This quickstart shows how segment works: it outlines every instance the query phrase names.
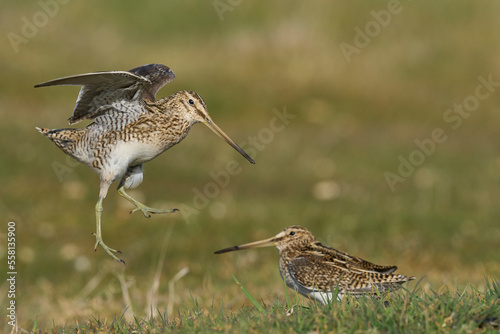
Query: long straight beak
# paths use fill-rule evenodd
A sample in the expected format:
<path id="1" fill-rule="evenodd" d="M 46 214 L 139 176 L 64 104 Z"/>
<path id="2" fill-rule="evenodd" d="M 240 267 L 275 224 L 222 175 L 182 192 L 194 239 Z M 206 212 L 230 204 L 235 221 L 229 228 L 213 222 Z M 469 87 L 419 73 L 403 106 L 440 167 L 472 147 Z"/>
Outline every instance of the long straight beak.
<path id="1" fill-rule="evenodd" d="M 214 252 L 214 254 L 219 254 L 234 251 L 260 247 L 274 246 L 275 244 L 275 240 L 276 236 L 271 238 L 267 239 L 244 244 L 236 246 L 230 247 Z"/>
<path id="2" fill-rule="evenodd" d="M 255 161 L 245 152 L 227 135 L 210 119 L 209 118 L 203 123 L 208 127 L 216 134 L 221 138 L 223 139 L 236 150 L 251 163 L 255 165 Z"/>

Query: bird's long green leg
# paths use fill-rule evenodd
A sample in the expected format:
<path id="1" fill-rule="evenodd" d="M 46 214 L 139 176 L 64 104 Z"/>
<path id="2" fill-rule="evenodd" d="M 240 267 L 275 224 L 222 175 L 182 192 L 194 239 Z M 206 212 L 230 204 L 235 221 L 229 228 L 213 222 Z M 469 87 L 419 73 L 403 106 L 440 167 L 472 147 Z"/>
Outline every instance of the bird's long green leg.
<path id="1" fill-rule="evenodd" d="M 121 253 L 120 251 L 113 249 L 109 247 L 104 243 L 102 239 L 101 226 L 101 216 L 103 209 L 102 203 L 103 199 L 102 197 L 99 197 L 98 201 L 95 208 L 96 216 L 96 233 L 92 234 L 96 236 L 96 242 L 95 244 L 94 251 L 96 251 L 98 246 L 100 245 L 104 250 L 104 251 L 117 261 L 122 263 L 125 264 L 125 262 L 117 257 L 114 253 Z"/>
<path id="2" fill-rule="evenodd" d="M 163 209 L 165 210 L 159 209 L 151 208 L 136 200 L 129 195 L 125 192 L 125 187 L 121 184 L 117 190 L 120 196 L 121 196 L 136 206 L 137 207 L 130 212 L 133 213 L 137 211 L 141 211 L 144 215 L 146 218 L 150 218 L 150 214 L 148 213 L 157 214 L 172 213 L 180 210 L 176 209 Z"/>

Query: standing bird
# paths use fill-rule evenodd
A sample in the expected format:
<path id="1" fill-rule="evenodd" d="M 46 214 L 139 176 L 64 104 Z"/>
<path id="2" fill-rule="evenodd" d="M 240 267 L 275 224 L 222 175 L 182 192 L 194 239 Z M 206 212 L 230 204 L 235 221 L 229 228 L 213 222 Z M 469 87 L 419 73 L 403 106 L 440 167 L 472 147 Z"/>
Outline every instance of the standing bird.
<path id="1" fill-rule="evenodd" d="M 223 249 L 215 252 L 217 254 L 257 247 L 276 246 L 279 250 L 279 263 L 280 273 L 288 286 L 302 295 L 326 304 L 334 298 L 337 291 L 337 299 L 341 300 L 345 294 L 356 296 L 367 294 L 372 294 L 392 288 L 397 288 L 402 284 L 416 278 L 392 273 L 397 270 L 397 266 L 379 266 L 341 251 L 322 245 L 306 228 L 299 226 L 292 226 L 285 229 L 272 238 Z"/>
<path id="2" fill-rule="evenodd" d="M 150 64 L 135 68 L 129 71 L 120 71 L 98 72 L 65 77 L 35 85 L 35 87 L 43 87 L 59 85 L 82 85 L 73 114 L 68 120 L 70 125 L 77 123 L 85 119 L 93 119 L 92 123 L 81 129 L 56 129 L 36 128 L 43 134 L 53 141 L 64 152 L 97 172 L 100 177 L 100 187 L 99 198 L 95 207 L 96 219 L 96 240 L 94 251 L 99 244 L 113 259 L 125 263 L 115 255 L 118 251 L 107 246 L 103 241 L 101 231 L 101 216 L 103 209 L 102 203 L 112 183 L 119 180 L 118 193 L 137 207 L 131 212 L 140 211 L 149 218 L 151 214 L 171 213 L 179 210 L 175 209 L 160 210 L 148 207 L 128 195 L 124 189 L 136 188 L 143 180 L 142 164 L 153 159 L 185 138 L 193 125 L 200 122 L 206 125 L 253 164 L 256 163 L 241 148 L 214 123 L 209 115 L 204 101 L 197 93 L 190 91 L 181 91 L 157 101 L 154 97 L 160 88 L 175 79 L 173 71 L 167 66 L 160 64 Z"/>

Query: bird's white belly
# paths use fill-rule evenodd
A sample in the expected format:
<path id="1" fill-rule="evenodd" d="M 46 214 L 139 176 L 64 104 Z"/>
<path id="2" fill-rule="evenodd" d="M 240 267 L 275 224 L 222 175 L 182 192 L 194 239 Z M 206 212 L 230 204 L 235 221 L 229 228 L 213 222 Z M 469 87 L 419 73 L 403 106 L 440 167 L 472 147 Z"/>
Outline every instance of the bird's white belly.
<path id="1" fill-rule="evenodd" d="M 291 288 L 297 291 L 298 293 L 317 301 L 325 305 L 332 301 L 335 297 L 334 292 L 330 291 L 320 291 L 315 289 L 313 290 L 306 288 L 303 286 L 299 284 L 294 284 L 292 285 L 287 285 Z M 336 298 L 339 302 L 343 297 L 343 293 L 339 292 L 336 297 Z"/>
<path id="2" fill-rule="evenodd" d="M 109 155 L 109 160 L 111 164 L 131 166 L 144 163 L 151 160 L 162 152 L 158 148 L 151 144 L 132 140 L 126 142 L 122 141 L 118 141 L 115 146 L 112 150 Z"/>
<path id="3" fill-rule="evenodd" d="M 125 174 L 129 166 L 139 165 L 152 159 L 162 152 L 161 150 L 150 144 L 136 141 L 118 141 L 109 153 L 107 157 L 103 162 L 102 170 L 100 173 L 102 178 L 112 179 L 114 181 L 122 178 Z"/>
<path id="4" fill-rule="evenodd" d="M 308 294 L 310 298 L 322 303 L 325 305 L 332 301 L 334 298 L 334 293 L 332 292 L 311 291 L 310 291 Z M 338 301 L 342 300 L 343 296 L 344 295 L 339 293 L 337 296 Z"/>

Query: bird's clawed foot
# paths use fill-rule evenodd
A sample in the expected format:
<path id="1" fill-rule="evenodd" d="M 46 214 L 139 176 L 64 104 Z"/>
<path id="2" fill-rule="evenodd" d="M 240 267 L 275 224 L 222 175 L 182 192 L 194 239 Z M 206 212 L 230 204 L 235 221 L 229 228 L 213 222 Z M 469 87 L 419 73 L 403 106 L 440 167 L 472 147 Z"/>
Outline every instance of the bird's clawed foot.
<path id="1" fill-rule="evenodd" d="M 138 203 L 134 203 L 136 206 L 136 208 L 130 212 L 131 214 L 138 211 L 141 211 L 146 218 L 150 218 L 152 216 L 149 214 L 159 214 L 172 213 L 180 210 L 176 209 L 162 209 L 164 210 L 159 209 L 151 208 L 141 203 L 136 202 Z"/>
<path id="2" fill-rule="evenodd" d="M 119 185 L 118 191 L 119 195 L 126 199 L 131 203 L 137 207 L 135 209 L 131 211 L 131 214 L 137 211 L 141 211 L 146 218 L 150 218 L 152 216 L 149 214 L 157 214 L 172 213 L 180 210 L 176 209 L 166 209 L 162 210 L 149 207 L 136 200 L 126 193 L 123 185 Z"/>
<path id="3" fill-rule="evenodd" d="M 125 264 L 125 262 L 121 259 L 117 257 L 114 253 L 120 253 L 121 255 L 121 251 L 113 249 L 109 247 L 103 242 L 102 237 L 97 236 L 95 233 L 91 233 L 96 237 L 96 242 L 94 247 L 94 251 L 96 251 L 98 246 L 100 245 L 104 250 L 107 254 L 109 254 L 112 258 L 121 263 Z"/>

